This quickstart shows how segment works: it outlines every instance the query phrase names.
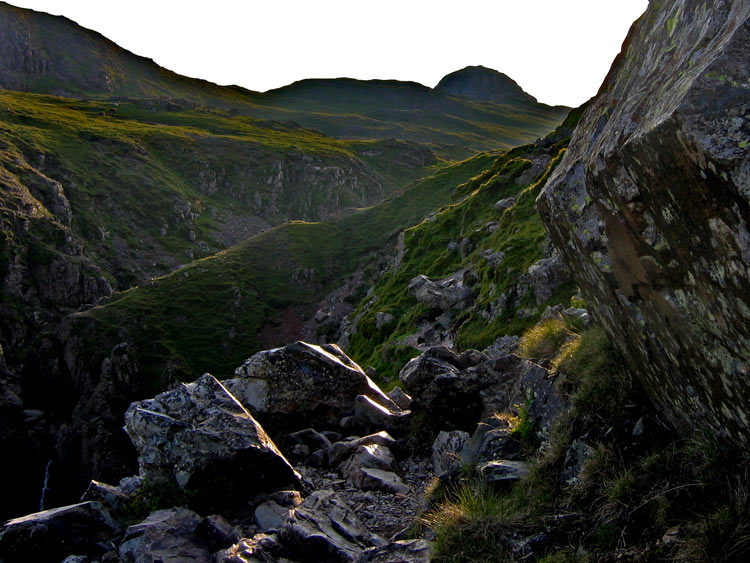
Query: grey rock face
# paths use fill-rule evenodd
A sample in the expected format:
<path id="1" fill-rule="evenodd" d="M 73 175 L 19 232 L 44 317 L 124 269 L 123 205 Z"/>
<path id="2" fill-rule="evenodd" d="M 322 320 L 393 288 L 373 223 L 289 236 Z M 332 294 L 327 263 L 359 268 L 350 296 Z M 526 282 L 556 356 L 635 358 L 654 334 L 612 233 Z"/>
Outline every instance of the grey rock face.
<path id="1" fill-rule="evenodd" d="M 518 344 L 520 339 L 517 335 L 504 335 L 496 340 L 495 342 L 482 351 L 483 353 L 491 359 L 495 359 L 515 353 L 518 348 Z"/>
<path id="2" fill-rule="evenodd" d="M 563 285 L 569 278 L 569 274 L 566 266 L 561 257 L 558 253 L 554 253 L 552 257 L 541 259 L 530 267 L 527 271 L 521 278 L 520 283 L 527 283 L 531 286 L 537 305 L 542 304 L 550 298 L 556 289 Z"/>
<path id="3" fill-rule="evenodd" d="M 399 376 L 406 389 L 413 396 L 418 407 L 428 412 L 433 419 L 454 427 L 469 429 L 493 406 L 485 400 L 485 390 L 492 390 L 486 397 L 496 402 L 499 388 L 510 388 L 509 383 L 520 361 L 508 355 L 491 361 L 479 351 L 467 351 L 459 356 L 444 347 L 433 347 L 421 355 L 409 361 L 400 372 Z"/>
<path id="4" fill-rule="evenodd" d="M 182 385 L 153 399 L 131 404 L 125 414 L 126 430 L 139 453 L 139 464 L 141 476 L 152 485 L 175 483 L 182 488 L 199 488 L 203 497 L 218 502 L 242 502 L 255 490 L 275 487 L 296 482 L 297 476 L 287 461 L 261 427 L 244 407 L 211 374 L 205 374 L 194 383 Z"/>
<path id="5" fill-rule="evenodd" d="M 81 498 L 82 502 L 93 501 L 98 501 L 109 510 L 115 513 L 120 509 L 123 503 L 127 500 L 127 496 L 118 488 L 98 481 L 92 480 Z"/>
<path id="6" fill-rule="evenodd" d="M 594 455 L 594 450 L 583 440 L 577 438 L 571 445 L 566 454 L 563 470 L 560 476 L 560 481 L 569 486 L 573 485 L 578 482 L 582 472 L 585 461 Z"/>
<path id="7" fill-rule="evenodd" d="M 377 433 L 351 440 L 336 442 L 332 444 L 328 452 L 329 456 L 329 461 L 331 465 L 338 465 L 353 453 L 358 447 L 368 445 L 377 445 L 385 447 L 391 447 L 397 442 L 385 430 Z"/>
<path id="8" fill-rule="evenodd" d="M 519 441 L 513 437 L 512 430 L 504 421 L 491 419 L 490 423 L 479 423 L 470 438 L 465 443 L 460 453 L 462 463 L 475 464 L 502 459 L 511 460 L 520 457 L 521 447 Z"/>
<path id="9" fill-rule="evenodd" d="M 0 530 L 0 558 L 8 562 L 19 561 L 60 561 L 71 553 L 95 557 L 99 557 L 111 549 L 109 543 L 121 533 L 121 526 L 110 515 L 100 502 L 85 502 L 79 504 L 62 507 L 28 515 L 7 521 Z"/>
<path id="10" fill-rule="evenodd" d="M 341 474 L 350 484 L 362 489 L 375 489 L 382 488 L 389 489 L 395 485 L 399 485 L 408 492 L 408 488 L 395 473 L 397 467 L 395 459 L 387 447 L 372 444 L 359 446 L 352 455 L 341 467 Z M 376 472 L 367 471 L 372 469 L 390 473 L 390 475 L 380 475 Z"/>
<path id="11" fill-rule="evenodd" d="M 337 424 L 342 417 L 353 414 L 355 396 L 364 395 L 390 410 L 399 411 L 397 407 L 362 370 L 359 366 L 344 354 L 338 346 L 330 344 L 319 346 L 301 342 L 297 342 L 286 347 L 258 352 L 235 371 L 235 377 L 224 382 L 227 388 L 247 407 L 257 412 L 283 414 L 303 420 L 308 424 Z"/>
<path id="12" fill-rule="evenodd" d="M 292 511 L 287 522 L 282 529 L 280 536 L 284 543 L 294 553 L 309 561 L 347 562 L 356 560 L 365 548 L 383 545 L 385 540 L 369 532 L 362 524 L 359 519 L 332 490 L 315 491 L 299 506 Z"/>
<path id="13" fill-rule="evenodd" d="M 397 404 L 397 406 L 403 410 L 407 410 L 410 408 L 412 401 L 412 397 L 407 394 L 399 387 L 395 386 L 392 390 L 388 392 L 388 396 Z"/>
<path id="14" fill-rule="evenodd" d="M 536 202 L 551 237 L 575 275 L 594 316 L 637 367 L 636 372 L 650 395 L 682 430 L 709 425 L 747 447 L 750 442 L 750 400 L 748 372 L 750 364 L 750 151 L 748 136 L 750 109 L 748 51 L 750 47 L 750 4 L 741 0 L 682 1 L 653 2 L 631 29 L 622 54 L 616 60 L 598 94 L 581 119 L 564 158 Z"/>
<path id="15" fill-rule="evenodd" d="M 280 542 L 277 534 L 258 533 L 251 538 L 244 539 L 227 549 L 220 552 L 215 555 L 215 559 L 216 563 L 293 563 L 292 556 L 288 549 Z"/>

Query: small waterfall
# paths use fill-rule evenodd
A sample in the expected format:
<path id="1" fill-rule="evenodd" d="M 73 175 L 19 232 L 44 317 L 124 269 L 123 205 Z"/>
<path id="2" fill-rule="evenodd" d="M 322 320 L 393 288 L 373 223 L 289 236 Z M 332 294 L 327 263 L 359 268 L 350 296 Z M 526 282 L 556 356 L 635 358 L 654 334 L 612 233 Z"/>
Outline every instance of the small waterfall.
<path id="1" fill-rule="evenodd" d="M 45 496 L 48 491 L 48 483 L 50 471 L 50 467 L 52 462 L 51 458 L 46 465 L 45 472 L 41 494 L 39 507 L 39 511 L 43 511 L 44 509 Z"/>

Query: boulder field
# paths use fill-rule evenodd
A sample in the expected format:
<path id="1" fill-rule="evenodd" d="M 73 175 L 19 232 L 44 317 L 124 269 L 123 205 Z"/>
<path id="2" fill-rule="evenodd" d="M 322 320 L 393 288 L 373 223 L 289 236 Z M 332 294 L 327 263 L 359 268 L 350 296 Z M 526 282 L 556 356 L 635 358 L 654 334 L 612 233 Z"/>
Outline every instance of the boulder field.
<path id="1" fill-rule="evenodd" d="M 138 454 L 139 475 L 124 478 L 115 486 L 93 480 L 78 504 L 52 509 L 10 520 L 0 530 L 0 561 L 51 560 L 82 563 L 97 561 L 151 562 L 165 560 L 237 562 L 316 561 L 429 561 L 431 534 L 413 540 L 407 531 L 426 506 L 425 487 L 436 478 L 449 483 L 463 467 L 475 468 L 476 477 L 495 484 L 519 480 L 527 471 L 526 452 L 509 422 L 527 398 L 533 395 L 534 408 L 528 411 L 543 442 L 550 421 L 561 412 L 563 401 L 544 369 L 511 353 L 507 346 L 456 353 L 444 347 L 433 347 L 407 364 L 401 372 L 401 385 L 386 394 L 338 346 L 298 343 L 262 352 L 245 361 L 232 378 L 221 381 L 208 374 L 149 399 L 132 403 L 125 413 L 125 430 Z M 269 432 L 254 417 L 265 416 Z M 420 393 L 417 401 L 409 393 Z"/>

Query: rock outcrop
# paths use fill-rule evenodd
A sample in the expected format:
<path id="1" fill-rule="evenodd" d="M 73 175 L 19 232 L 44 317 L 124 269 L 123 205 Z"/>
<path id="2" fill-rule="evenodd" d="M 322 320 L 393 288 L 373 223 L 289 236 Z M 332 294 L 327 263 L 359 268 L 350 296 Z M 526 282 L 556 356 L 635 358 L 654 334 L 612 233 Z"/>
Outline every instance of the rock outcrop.
<path id="1" fill-rule="evenodd" d="M 635 23 L 598 94 L 582 118 L 565 157 L 536 202 L 550 234 L 574 274 L 595 317 L 627 355 L 648 392 L 682 430 L 708 425 L 746 446 L 750 443 L 750 226 L 750 70 L 747 54 L 750 47 L 750 4 L 744 1 L 653 1 L 644 15 Z"/>

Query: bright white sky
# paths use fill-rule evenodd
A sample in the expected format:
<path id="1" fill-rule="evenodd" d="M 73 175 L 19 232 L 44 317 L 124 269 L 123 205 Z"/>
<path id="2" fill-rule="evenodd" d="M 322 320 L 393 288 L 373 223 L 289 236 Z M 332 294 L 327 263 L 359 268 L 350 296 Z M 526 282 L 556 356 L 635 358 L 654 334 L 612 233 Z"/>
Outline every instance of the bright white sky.
<path id="1" fill-rule="evenodd" d="M 94 29 L 130 51 L 153 59 L 160 65 L 184 75 L 202 78 L 221 84 L 237 84 L 260 92 L 302 79 L 343 77 L 411 80 L 433 87 L 444 75 L 469 65 L 482 65 L 504 72 L 544 103 L 577 106 L 595 94 L 619 50 L 631 23 L 647 9 L 647 0 L 209 0 L 9 0 L 14 5 L 65 16 L 90 29 Z"/>

